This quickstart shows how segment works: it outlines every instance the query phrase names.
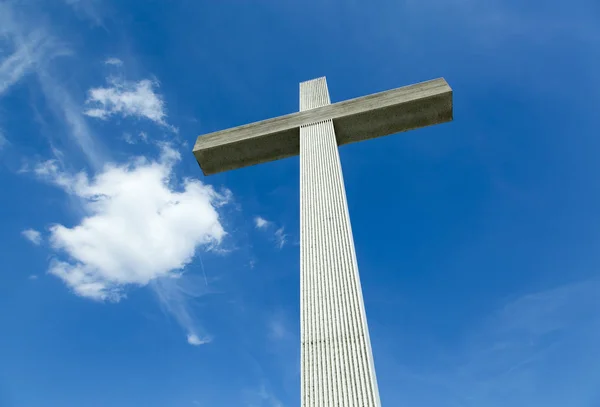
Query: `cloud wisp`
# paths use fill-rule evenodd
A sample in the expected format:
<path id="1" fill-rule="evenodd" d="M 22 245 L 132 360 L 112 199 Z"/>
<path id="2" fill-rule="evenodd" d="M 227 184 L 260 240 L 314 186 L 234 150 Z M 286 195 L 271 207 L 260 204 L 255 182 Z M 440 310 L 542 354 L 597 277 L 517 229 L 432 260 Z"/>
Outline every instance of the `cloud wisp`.
<path id="1" fill-rule="evenodd" d="M 68 134 L 78 145 L 92 167 L 96 170 L 100 170 L 107 158 L 103 155 L 103 149 L 95 136 L 90 129 L 78 106 L 69 92 L 55 81 L 47 72 L 39 71 L 38 77 L 42 90 L 50 106 L 52 106 L 56 116 L 61 118 L 61 121 L 68 130 Z"/>
<path id="2" fill-rule="evenodd" d="M 596 279 L 569 284 L 553 289 L 526 295 L 509 302 L 466 337 L 462 345 L 431 354 L 435 355 L 429 368 L 425 362 L 417 371 L 406 366 L 395 366 L 394 370 L 412 390 L 402 396 L 402 403 L 435 405 L 445 401 L 457 406 L 480 406 L 497 407 L 509 405 L 517 407 L 540 405 L 555 407 L 567 405 L 578 406 L 591 406 L 600 402 L 600 394 L 597 389 L 598 366 L 600 357 L 596 351 L 600 335 L 600 300 L 597 294 L 600 287 L 600 280 Z"/>
<path id="3" fill-rule="evenodd" d="M 61 44 L 42 27 L 37 27 L 30 29 L 22 23 L 9 3 L 0 3 L 0 45 L 6 45 L 1 48 L 11 49 L 12 53 L 0 60 L 0 96 L 28 75 L 44 68 L 47 63 L 56 57 L 70 54 L 69 50 Z"/>
<path id="4" fill-rule="evenodd" d="M 39 246 L 42 242 L 42 237 L 40 232 L 34 229 L 26 229 L 21 232 L 21 235 L 24 237 L 33 244 L 37 246 Z"/>
<path id="5" fill-rule="evenodd" d="M 66 135 L 79 146 L 92 166 L 96 169 L 100 168 L 105 160 L 103 156 L 101 147 L 87 125 L 81 113 L 80 108 L 71 94 L 51 73 L 50 64 L 58 57 L 72 55 L 71 50 L 53 36 L 50 30 L 43 24 L 34 24 L 25 17 L 27 14 L 10 3 L 0 3 L 0 34 L 5 43 L 13 50 L 12 54 L 0 62 L 0 95 L 6 92 L 29 74 L 34 74 L 38 81 L 42 92 L 52 111 L 66 129 Z"/>
<path id="6" fill-rule="evenodd" d="M 261 230 L 265 230 L 265 231 L 274 229 L 272 239 L 274 240 L 276 247 L 280 249 L 284 247 L 287 242 L 288 235 L 285 234 L 285 230 L 283 226 L 278 228 L 275 226 L 274 222 L 268 220 L 260 216 L 254 217 L 254 222 L 255 228 Z"/>
<path id="7" fill-rule="evenodd" d="M 137 136 L 135 136 L 128 132 L 123 133 L 122 139 L 128 144 L 133 145 L 138 143 L 139 142 L 148 143 L 148 137 L 147 133 L 143 132 L 139 132 Z"/>
<path id="8" fill-rule="evenodd" d="M 285 234 L 284 227 L 279 227 L 275 232 L 275 241 L 278 248 L 281 249 L 283 248 L 287 241 L 287 234 Z"/>
<path id="9" fill-rule="evenodd" d="M 197 299 L 211 292 L 210 291 L 207 281 L 199 276 L 189 273 L 172 273 L 159 277 L 151 281 L 149 285 L 157 297 L 162 310 L 167 314 L 173 316 L 179 325 L 185 330 L 188 344 L 195 346 L 199 346 L 208 343 L 212 341 L 212 337 L 206 333 L 197 321 L 194 310 L 194 305 Z"/>
<path id="10" fill-rule="evenodd" d="M 103 25 L 103 18 L 104 18 L 101 5 L 103 1 L 99 0 L 64 0 L 64 2 L 74 10 L 76 14 L 92 22 L 94 25 L 101 26 Z"/>
<path id="11" fill-rule="evenodd" d="M 123 61 L 121 59 L 113 57 L 109 57 L 111 58 L 107 58 L 104 62 L 106 65 L 121 66 L 123 65 Z"/>
<path id="12" fill-rule="evenodd" d="M 39 32 L 32 34 L 24 44 L 19 47 L 10 55 L 0 62 L 0 96 L 8 90 L 8 89 L 19 81 L 27 74 L 33 71 L 35 65 L 43 52 L 43 38 Z"/>
<path id="13" fill-rule="evenodd" d="M 280 400 L 275 394 L 273 390 L 268 385 L 268 380 L 265 378 L 263 383 L 261 385 L 251 389 L 249 388 L 244 391 L 245 405 L 248 407 L 284 407 L 284 404 Z"/>

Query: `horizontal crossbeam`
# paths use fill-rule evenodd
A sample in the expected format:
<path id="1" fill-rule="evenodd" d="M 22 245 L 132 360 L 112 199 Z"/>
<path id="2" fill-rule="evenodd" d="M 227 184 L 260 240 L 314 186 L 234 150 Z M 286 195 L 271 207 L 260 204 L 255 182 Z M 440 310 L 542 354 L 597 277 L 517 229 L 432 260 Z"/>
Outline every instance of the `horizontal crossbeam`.
<path id="1" fill-rule="evenodd" d="M 452 90 L 443 78 L 433 80 L 328 105 L 204 135 L 198 137 L 193 152 L 204 174 L 209 175 L 225 171 L 294 156 L 299 154 L 299 127 L 332 119 L 338 145 L 346 144 L 445 122 L 451 121 L 453 116 L 452 101 Z"/>

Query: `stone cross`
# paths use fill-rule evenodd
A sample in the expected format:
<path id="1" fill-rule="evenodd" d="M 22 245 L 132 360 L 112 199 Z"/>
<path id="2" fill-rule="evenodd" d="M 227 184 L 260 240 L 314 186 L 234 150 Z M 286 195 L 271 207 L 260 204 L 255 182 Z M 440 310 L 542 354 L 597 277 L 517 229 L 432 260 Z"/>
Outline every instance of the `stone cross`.
<path id="1" fill-rule="evenodd" d="M 452 90 L 443 78 L 331 104 L 326 81 L 324 77 L 300 83 L 300 112 L 225 130 L 198 137 L 193 152 L 204 174 L 208 175 L 300 154 L 300 257 L 301 403 L 301 407 L 379 407 L 380 403 L 371 347 L 338 149 L 342 145 L 449 121 L 453 119 Z"/>

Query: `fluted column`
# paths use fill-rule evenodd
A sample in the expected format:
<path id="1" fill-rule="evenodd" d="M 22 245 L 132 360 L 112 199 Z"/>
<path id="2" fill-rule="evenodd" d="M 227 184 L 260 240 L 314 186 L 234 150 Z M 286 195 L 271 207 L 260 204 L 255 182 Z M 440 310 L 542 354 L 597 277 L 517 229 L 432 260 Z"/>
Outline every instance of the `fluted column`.
<path id="1" fill-rule="evenodd" d="M 356 258 L 335 131 L 331 119 L 300 127 L 301 269 L 301 407 L 327 407 L 331 406 L 362 407 L 379 407 L 380 403 Z M 325 77 L 300 83 L 300 111 L 306 110 L 330 104 Z"/>

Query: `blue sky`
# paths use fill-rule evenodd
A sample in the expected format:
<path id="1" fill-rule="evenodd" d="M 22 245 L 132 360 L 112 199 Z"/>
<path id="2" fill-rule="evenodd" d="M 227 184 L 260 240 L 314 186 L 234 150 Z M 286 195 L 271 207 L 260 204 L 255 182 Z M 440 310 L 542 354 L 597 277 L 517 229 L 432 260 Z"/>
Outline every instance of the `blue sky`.
<path id="1" fill-rule="evenodd" d="M 297 157 L 204 178 L 191 152 L 196 135 L 298 111 L 298 82 L 327 75 L 332 102 L 444 76 L 454 90 L 454 122 L 347 146 L 340 150 L 382 404 L 418 407 L 600 406 L 600 187 L 594 175 L 600 172 L 598 125 L 600 98 L 600 5 L 590 0 L 537 4 L 515 1 L 336 1 L 183 1 L 24 0 L 0 2 L 0 163 L 2 252 L 0 274 L 0 407 L 74 406 L 224 406 L 299 406 L 299 181 Z"/>

